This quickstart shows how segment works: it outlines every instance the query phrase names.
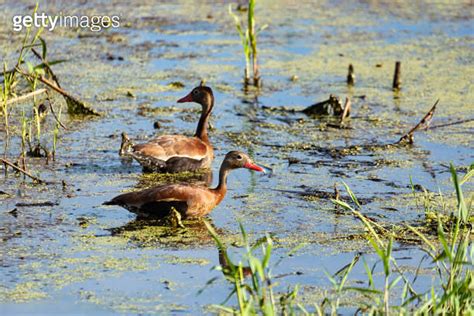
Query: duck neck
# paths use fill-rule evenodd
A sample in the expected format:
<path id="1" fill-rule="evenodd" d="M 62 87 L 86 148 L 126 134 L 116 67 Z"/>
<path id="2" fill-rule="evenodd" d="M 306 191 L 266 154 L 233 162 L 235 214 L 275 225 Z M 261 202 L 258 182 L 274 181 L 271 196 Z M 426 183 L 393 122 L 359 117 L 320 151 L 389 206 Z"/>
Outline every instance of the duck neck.
<path id="1" fill-rule="evenodd" d="M 205 100 L 209 104 L 203 106 L 203 108 L 201 114 L 196 131 L 195 136 L 197 137 L 207 144 L 209 144 L 208 132 L 207 127 L 208 129 L 208 123 L 211 112 L 214 105 L 214 99 L 211 95 L 210 100 Z"/>
<path id="2" fill-rule="evenodd" d="M 223 164 L 220 169 L 219 172 L 219 182 L 216 188 L 212 189 L 219 195 L 220 195 L 220 199 L 222 199 L 226 193 L 227 189 L 227 179 L 230 169 L 224 164 Z"/>

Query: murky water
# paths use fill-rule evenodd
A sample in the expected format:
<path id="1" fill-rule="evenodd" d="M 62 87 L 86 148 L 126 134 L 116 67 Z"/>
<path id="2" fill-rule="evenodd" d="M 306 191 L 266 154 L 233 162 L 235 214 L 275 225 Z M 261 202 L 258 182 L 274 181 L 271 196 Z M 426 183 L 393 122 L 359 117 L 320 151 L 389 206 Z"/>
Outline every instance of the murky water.
<path id="1" fill-rule="evenodd" d="M 260 93 L 242 91 L 243 55 L 226 3 L 187 1 L 169 3 L 113 1 L 90 1 L 79 5 L 40 4 L 40 9 L 48 13 L 121 15 L 123 23 L 120 29 L 101 33 L 63 29 L 44 34 L 51 59 L 69 59 L 67 63 L 54 66 L 63 87 L 91 103 L 104 116 L 85 120 L 62 116 L 69 129 L 61 133 L 56 161 L 46 165 L 44 159 L 28 159 L 29 169 L 52 184 L 37 187 L 15 176 L 2 177 L 0 201 L 1 268 L 0 305 L 1 314 L 71 312 L 98 314 L 131 313 L 155 314 L 208 312 L 208 305 L 221 303 L 230 292 L 230 284 L 222 277 L 198 294 L 208 280 L 220 274 L 211 268 L 218 264 L 218 253 L 203 223 L 188 223 L 187 230 L 175 230 L 135 221 L 135 216 L 118 207 L 103 207 L 101 203 L 124 191 L 150 185 L 138 165 L 118 158 L 121 131 L 141 141 L 158 133 L 193 133 L 198 117 L 198 105 L 174 103 L 203 79 L 214 89 L 216 105 L 212 120 L 211 140 L 216 149 L 215 172 L 227 150 L 238 149 L 250 153 L 256 161 L 274 169 L 272 174 L 263 176 L 239 169 L 230 175 L 228 196 L 208 217 L 227 243 L 240 242 L 238 222 L 242 222 L 253 240 L 270 233 L 275 239 L 274 263 L 283 258 L 272 274 L 291 274 L 279 280 L 278 291 L 299 282 L 304 303 L 318 302 L 329 283 L 323 271 L 335 272 L 351 260 L 357 252 L 371 251 L 365 240 L 345 238 L 364 231 L 362 224 L 348 214 L 339 214 L 324 193 L 333 194 L 335 183 L 346 182 L 363 202 L 363 213 L 383 223 L 415 223 L 425 216 L 412 197 L 410 179 L 431 191 L 453 194 L 448 163 L 463 167 L 472 163 L 474 123 L 456 125 L 416 133 L 414 145 L 400 148 L 367 149 L 366 145 L 381 145 L 395 142 L 428 111 L 437 98 L 441 99 L 432 125 L 472 118 L 474 93 L 472 6 L 468 2 L 448 5 L 419 2 L 414 4 L 322 2 L 262 1 L 258 4 L 257 23 L 270 25 L 259 37 L 260 61 L 264 84 Z M 351 97 L 353 113 L 347 129 L 333 129 L 331 119 L 310 118 L 300 113 L 267 109 L 278 107 L 300 110 L 331 94 Z M 33 11 L 26 0 L 0 4 L 1 16 L 0 56 L 12 66 L 22 37 L 11 31 L 11 15 Z M 406 269 L 414 268 L 424 254 L 414 246 L 397 244 L 395 253 Z M 394 61 L 402 60 L 402 91 L 394 93 L 391 89 Z M 349 62 L 355 66 L 356 85 L 349 89 L 344 82 Z M 422 275 L 415 285 L 422 289 L 432 285 L 429 273 Z M 13 136 L 7 156 L 17 157 L 19 139 Z M 22 108 L 30 110 L 30 104 L 14 106 L 13 126 Z M 362 265 L 353 271 L 353 279 L 364 279 Z M 300 242 L 306 245 L 291 257 L 285 255 Z M 51 202 L 53 206 L 17 206 L 17 204 Z M 153 130 L 155 120 L 161 122 L 161 130 Z M 177 88 L 172 82 L 185 83 L 185 88 Z M 465 184 L 465 192 L 472 192 L 472 184 Z M 289 79 L 295 74 L 300 79 L 294 83 Z M 233 247 L 236 258 L 241 249 Z M 50 135 L 43 140 L 51 145 Z"/>

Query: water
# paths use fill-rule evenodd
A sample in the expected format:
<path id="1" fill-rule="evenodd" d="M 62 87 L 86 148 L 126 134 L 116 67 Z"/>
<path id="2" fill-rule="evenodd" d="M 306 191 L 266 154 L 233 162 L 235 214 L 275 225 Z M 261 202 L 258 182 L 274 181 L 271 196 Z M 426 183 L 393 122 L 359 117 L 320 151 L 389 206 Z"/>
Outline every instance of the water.
<path id="1" fill-rule="evenodd" d="M 139 4 L 91 2 L 64 7 L 58 4 L 41 4 L 40 8 L 51 14 L 61 11 L 71 14 L 121 14 L 125 22 L 120 29 L 81 38 L 75 30 L 61 29 L 45 34 L 50 59 L 69 59 L 67 63 L 53 66 L 63 87 L 84 99 L 105 115 L 99 118 L 81 120 L 63 115 L 68 130 L 61 132 L 56 161 L 46 165 L 44 159 L 28 159 L 29 168 L 53 184 L 37 187 L 12 175 L 2 179 L 0 189 L 12 195 L 0 195 L 1 274 L 0 307 L 2 314 L 35 313 L 148 314 L 176 313 L 191 314 L 209 312 L 209 305 L 224 302 L 232 287 L 213 267 L 218 264 L 217 249 L 202 223 L 194 223 L 184 231 L 148 226 L 120 207 L 105 207 L 100 205 L 117 194 L 144 186 L 139 165 L 119 159 L 120 132 L 125 131 L 134 139 L 143 140 L 158 133 L 193 133 L 198 117 L 199 105 L 177 105 L 175 101 L 189 92 L 203 77 L 214 90 L 216 99 L 211 138 L 217 155 L 212 168 L 215 172 L 227 151 L 237 149 L 250 153 L 256 161 L 272 168 L 274 173 L 263 176 L 236 169 L 229 177 L 229 191 L 223 202 L 207 217 L 227 243 L 240 242 L 239 220 L 254 240 L 270 233 L 275 240 L 274 263 L 283 258 L 273 271 L 273 275 L 291 274 L 280 279 L 277 291 L 285 291 L 288 285 L 301 284 L 300 296 L 306 303 L 319 301 L 330 285 L 324 271 L 334 273 L 353 259 L 354 255 L 362 251 L 369 262 L 377 261 L 365 239 L 347 237 L 364 233 L 363 225 L 349 214 L 335 212 L 333 202 L 317 193 L 333 194 L 335 182 L 343 193 L 342 180 L 348 184 L 363 203 L 363 213 L 382 223 L 423 223 L 424 214 L 413 198 L 409 179 L 431 191 L 453 195 L 448 165 L 466 166 L 472 163 L 473 123 L 416 133 L 414 146 L 388 149 L 363 149 L 339 154 L 352 145 L 381 145 L 395 142 L 425 114 L 437 98 L 441 98 L 433 125 L 472 117 L 472 34 L 470 17 L 464 4 L 448 6 L 420 3 L 408 5 L 320 2 L 261 1 L 257 11 L 257 24 L 270 26 L 259 35 L 260 61 L 264 84 L 259 94 L 242 92 L 243 54 L 226 4 L 207 2 L 156 3 L 144 1 Z M 332 120 L 311 118 L 299 113 L 264 110 L 262 106 L 300 109 L 327 98 L 330 93 L 353 99 L 353 115 L 347 130 L 328 127 Z M 7 34 L 0 43 L 1 57 L 13 65 L 21 37 L 13 34 L 7 18 L 0 26 Z M 416 246 L 396 244 L 395 255 L 406 269 L 413 271 L 424 254 Z M 390 89 L 395 59 L 402 61 L 403 89 L 397 94 Z M 4 16 L 31 11 L 25 2 L 9 2 L 0 6 Z M 344 80 L 349 62 L 355 65 L 356 86 L 348 89 Z M 431 274 L 426 270 L 414 286 L 425 291 L 431 284 Z M 365 281 L 364 270 L 360 263 L 351 274 L 351 282 Z M 42 207 L 18 207 L 17 202 L 29 203 L 49 201 L 58 205 Z M 19 139 L 13 136 L 7 157 L 17 157 Z M 304 246 L 289 258 L 286 253 L 302 242 Z M 168 84 L 177 81 L 186 84 L 184 89 L 175 89 Z M 199 291 L 213 277 L 220 277 L 199 295 Z M 124 61 L 106 59 L 108 54 L 124 57 Z M 230 247 L 234 259 L 244 250 Z M 29 112 L 30 104 L 14 106 L 17 115 L 23 106 Z M 51 136 L 45 133 L 43 140 L 51 147 Z M 153 131 L 153 123 L 158 120 L 163 128 Z M 43 130 L 51 131 L 53 122 L 47 121 Z M 472 184 L 465 184 L 466 197 L 472 190 Z M 139 111 L 145 105 L 158 111 Z M 288 80 L 294 74 L 300 78 L 295 83 Z M 413 15 L 420 5 L 422 14 Z M 126 97 L 130 90 L 137 98 Z M 17 208 L 17 217 L 8 213 Z M 366 94 L 366 100 L 354 97 Z"/>

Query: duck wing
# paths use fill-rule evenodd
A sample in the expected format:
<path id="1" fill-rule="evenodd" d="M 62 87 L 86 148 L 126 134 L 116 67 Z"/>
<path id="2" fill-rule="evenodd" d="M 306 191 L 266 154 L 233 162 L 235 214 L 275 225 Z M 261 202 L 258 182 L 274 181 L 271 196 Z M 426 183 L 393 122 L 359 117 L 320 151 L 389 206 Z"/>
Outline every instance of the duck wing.
<path id="1" fill-rule="evenodd" d="M 143 144 L 138 144 L 132 147 L 132 151 L 129 154 L 141 164 L 145 168 L 152 171 L 170 171 L 177 172 L 189 170 L 194 170 L 205 167 L 209 167 L 209 164 L 212 159 L 212 148 L 197 137 L 188 137 L 180 135 L 163 135 Z"/>
<path id="2" fill-rule="evenodd" d="M 119 205 L 132 212 L 142 216 L 157 217 L 163 217 L 168 216 L 173 207 L 185 217 L 198 217 L 207 214 L 215 205 L 215 197 L 208 188 L 191 185 L 177 184 L 170 184 L 156 187 L 136 192 L 125 193 L 113 198 L 112 200 L 104 203 L 104 205 Z"/>

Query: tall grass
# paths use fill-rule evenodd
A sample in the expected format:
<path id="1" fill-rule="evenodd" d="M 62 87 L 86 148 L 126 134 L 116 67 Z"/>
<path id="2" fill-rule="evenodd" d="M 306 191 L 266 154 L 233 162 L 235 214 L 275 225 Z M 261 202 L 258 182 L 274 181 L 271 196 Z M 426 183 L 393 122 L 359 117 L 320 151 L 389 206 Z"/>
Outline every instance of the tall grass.
<path id="1" fill-rule="evenodd" d="M 59 126 L 65 128 L 58 119 L 53 108 L 52 100 L 47 89 L 40 89 L 39 86 L 47 77 L 56 78 L 50 67 L 66 60 L 57 60 L 48 62 L 46 41 L 41 37 L 44 27 L 34 29 L 30 24 L 26 29 L 18 54 L 15 58 L 14 67 L 9 69 L 6 61 L 3 61 L 3 82 L 0 88 L 0 116 L 3 116 L 3 122 L 5 134 L 4 141 L 4 159 L 8 160 L 11 138 L 16 137 L 21 138 L 18 151 L 19 155 L 16 162 L 20 164 L 23 170 L 26 170 L 26 156 L 49 158 L 50 154 L 48 149 L 51 145 L 43 144 L 47 142 L 52 143 L 53 150 L 52 154 L 55 155 L 57 148 L 59 133 Z M 47 113 L 46 104 L 48 102 L 56 123 L 53 131 L 48 130 L 48 123 L 43 114 Z M 12 106 L 19 102 L 30 105 L 31 112 L 25 110 L 25 105 L 19 110 Z M 46 102 L 42 95 L 46 92 L 47 96 Z M 37 3 L 33 15 L 39 8 Z M 47 140 L 45 135 L 52 136 Z M 36 51 L 38 47 L 40 52 Z"/>
<path id="2" fill-rule="evenodd" d="M 9 123 L 9 117 L 8 100 L 10 96 L 15 95 L 14 87 L 17 87 L 16 68 L 25 63 L 25 56 L 30 49 L 38 45 L 37 43 L 43 30 L 43 27 L 39 28 L 35 34 L 32 38 L 30 38 L 32 27 L 30 24 L 26 29 L 26 32 L 24 37 L 22 43 L 17 59 L 16 64 L 12 70 L 8 70 L 6 61 L 3 62 L 3 79 L 4 77 L 3 85 L 1 93 L 2 97 L 2 114 L 4 117 L 4 119 L 6 138 L 5 144 L 8 145 L 9 138 L 10 134 Z M 37 83 L 30 82 L 33 92 Z M 33 14 L 37 12 L 38 8 L 38 3 L 37 3 L 34 10 Z M 40 133 L 40 128 L 38 125 L 37 132 Z M 41 38 L 41 43 L 45 43 L 44 42 Z M 5 147 L 5 155 L 7 151 Z"/>
<path id="3" fill-rule="evenodd" d="M 284 315 L 293 315 L 296 309 L 303 311 L 303 306 L 295 306 L 295 300 L 297 296 L 298 288 L 297 286 L 282 295 L 277 299 L 273 289 L 275 285 L 272 279 L 270 260 L 273 247 L 272 239 L 268 235 L 261 241 L 251 246 L 244 228 L 240 225 L 241 234 L 244 242 L 246 252 L 236 265 L 230 258 L 226 245 L 221 240 L 213 228 L 209 223 L 205 222 L 209 232 L 215 241 L 225 264 L 220 266 L 220 268 L 224 275 L 233 285 L 233 289 L 228 298 L 235 297 L 239 307 L 234 307 L 223 305 L 214 305 L 214 307 L 221 312 L 232 314 L 247 315 L 254 315 L 258 314 L 269 315 L 275 315 L 279 310 Z M 255 254 L 259 248 L 262 254 L 259 256 Z"/>
<path id="4" fill-rule="evenodd" d="M 368 288 L 348 288 L 351 290 L 368 293 L 366 290 L 377 290 L 370 295 L 373 299 L 374 304 L 370 306 L 364 306 L 371 312 L 382 312 L 387 314 L 394 310 L 399 313 L 434 314 L 442 314 L 457 315 L 474 312 L 473 306 L 474 302 L 474 250 L 471 239 L 472 225 L 469 221 L 471 217 L 471 207 L 466 205 L 462 188 L 462 183 L 468 182 L 473 173 L 469 171 L 461 182 L 453 165 L 450 165 L 451 177 L 456 193 L 456 208 L 453 213 L 454 217 L 454 223 L 444 223 L 442 214 L 438 214 L 438 223 L 435 241 L 431 238 L 413 226 L 408 226 L 409 230 L 420 239 L 422 243 L 421 250 L 427 253 L 432 260 L 433 265 L 431 269 L 437 279 L 430 289 L 424 293 L 416 293 L 413 289 L 413 285 L 400 270 L 396 261 L 391 254 L 393 242 L 393 235 L 389 236 L 388 242 L 384 241 L 383 237 L 367 219 L 362 221 L 370 233 L 369 242 L 382 262 L 384 270 L 384 287 L 381 291 L 373 288 L 372 274 L 366 269 L 369 282 L 372 286 Z M 404 282 L 401 301 L 401 305 L 390 305 L 390 292 L 400 280 Z M 357 212 L 353 207 L 342 201 L 334 200 L 335 203 L 352 212 Z M 354 204 L 359 205 L 352 192 L 346 185 L 346 189 Z M 397 274 L 396 278 L 388 279 L 393 271 L 396 266 Z M 425 204 L 425 210 L 429 207 Z M 414 280 L 418 277 L 416 273 Z M 379 303 L 383 301 L 383 306 Z"/>
<path id="5" fill-rule="evenodd" d="M 10 134 L 9 129 L 9 118 L 8 104 L 7 102 L 10 94 L 12 82 L 13 80 L 13 73 L 8 72 L 7 69 L 7 64 L 5 61 L 3 64 L 3 78 L 4 76 L 3 86 L 1 87 L 2 103 L 2 110 L 1 112 L 4 117 L 5 133 L 6 134 L 5 141 L 5 154 L 6 152 L 8 147 L 8 143 Z"/>
<path id="6" fill-rule="evenodd" d="M 252 67 L 253 77 L 253 85 L 257 87 L 261 86 L 261 80 L 258 62 L 257 36 L 259 32 L 266 28 L 268 25 L 264 25 L 257 30 L 255 24 L 255 10 L 256 0 L 248 0 L 247 19 L 247 25 L 244 25 L 243 21 L 232 11 L 232 6 L 229 4 L 229 14 L 233 17 L 236 28 L 241 40 L 245 59 L 244 82 L 246 87 L 250 82 L 250 70 Z"/>
<path id="7" fill-rule="evenodd" d="M 56 152 L 58 140 L 59 132 L 61 126 L 60 121 L 61 119 L 62 107 L 60 107 L 57 117 L 57 122 L 56 120 L 55 128 L 53 132 L 53 145 L 52 156 L 54 162 L 56 157 Z"/>

